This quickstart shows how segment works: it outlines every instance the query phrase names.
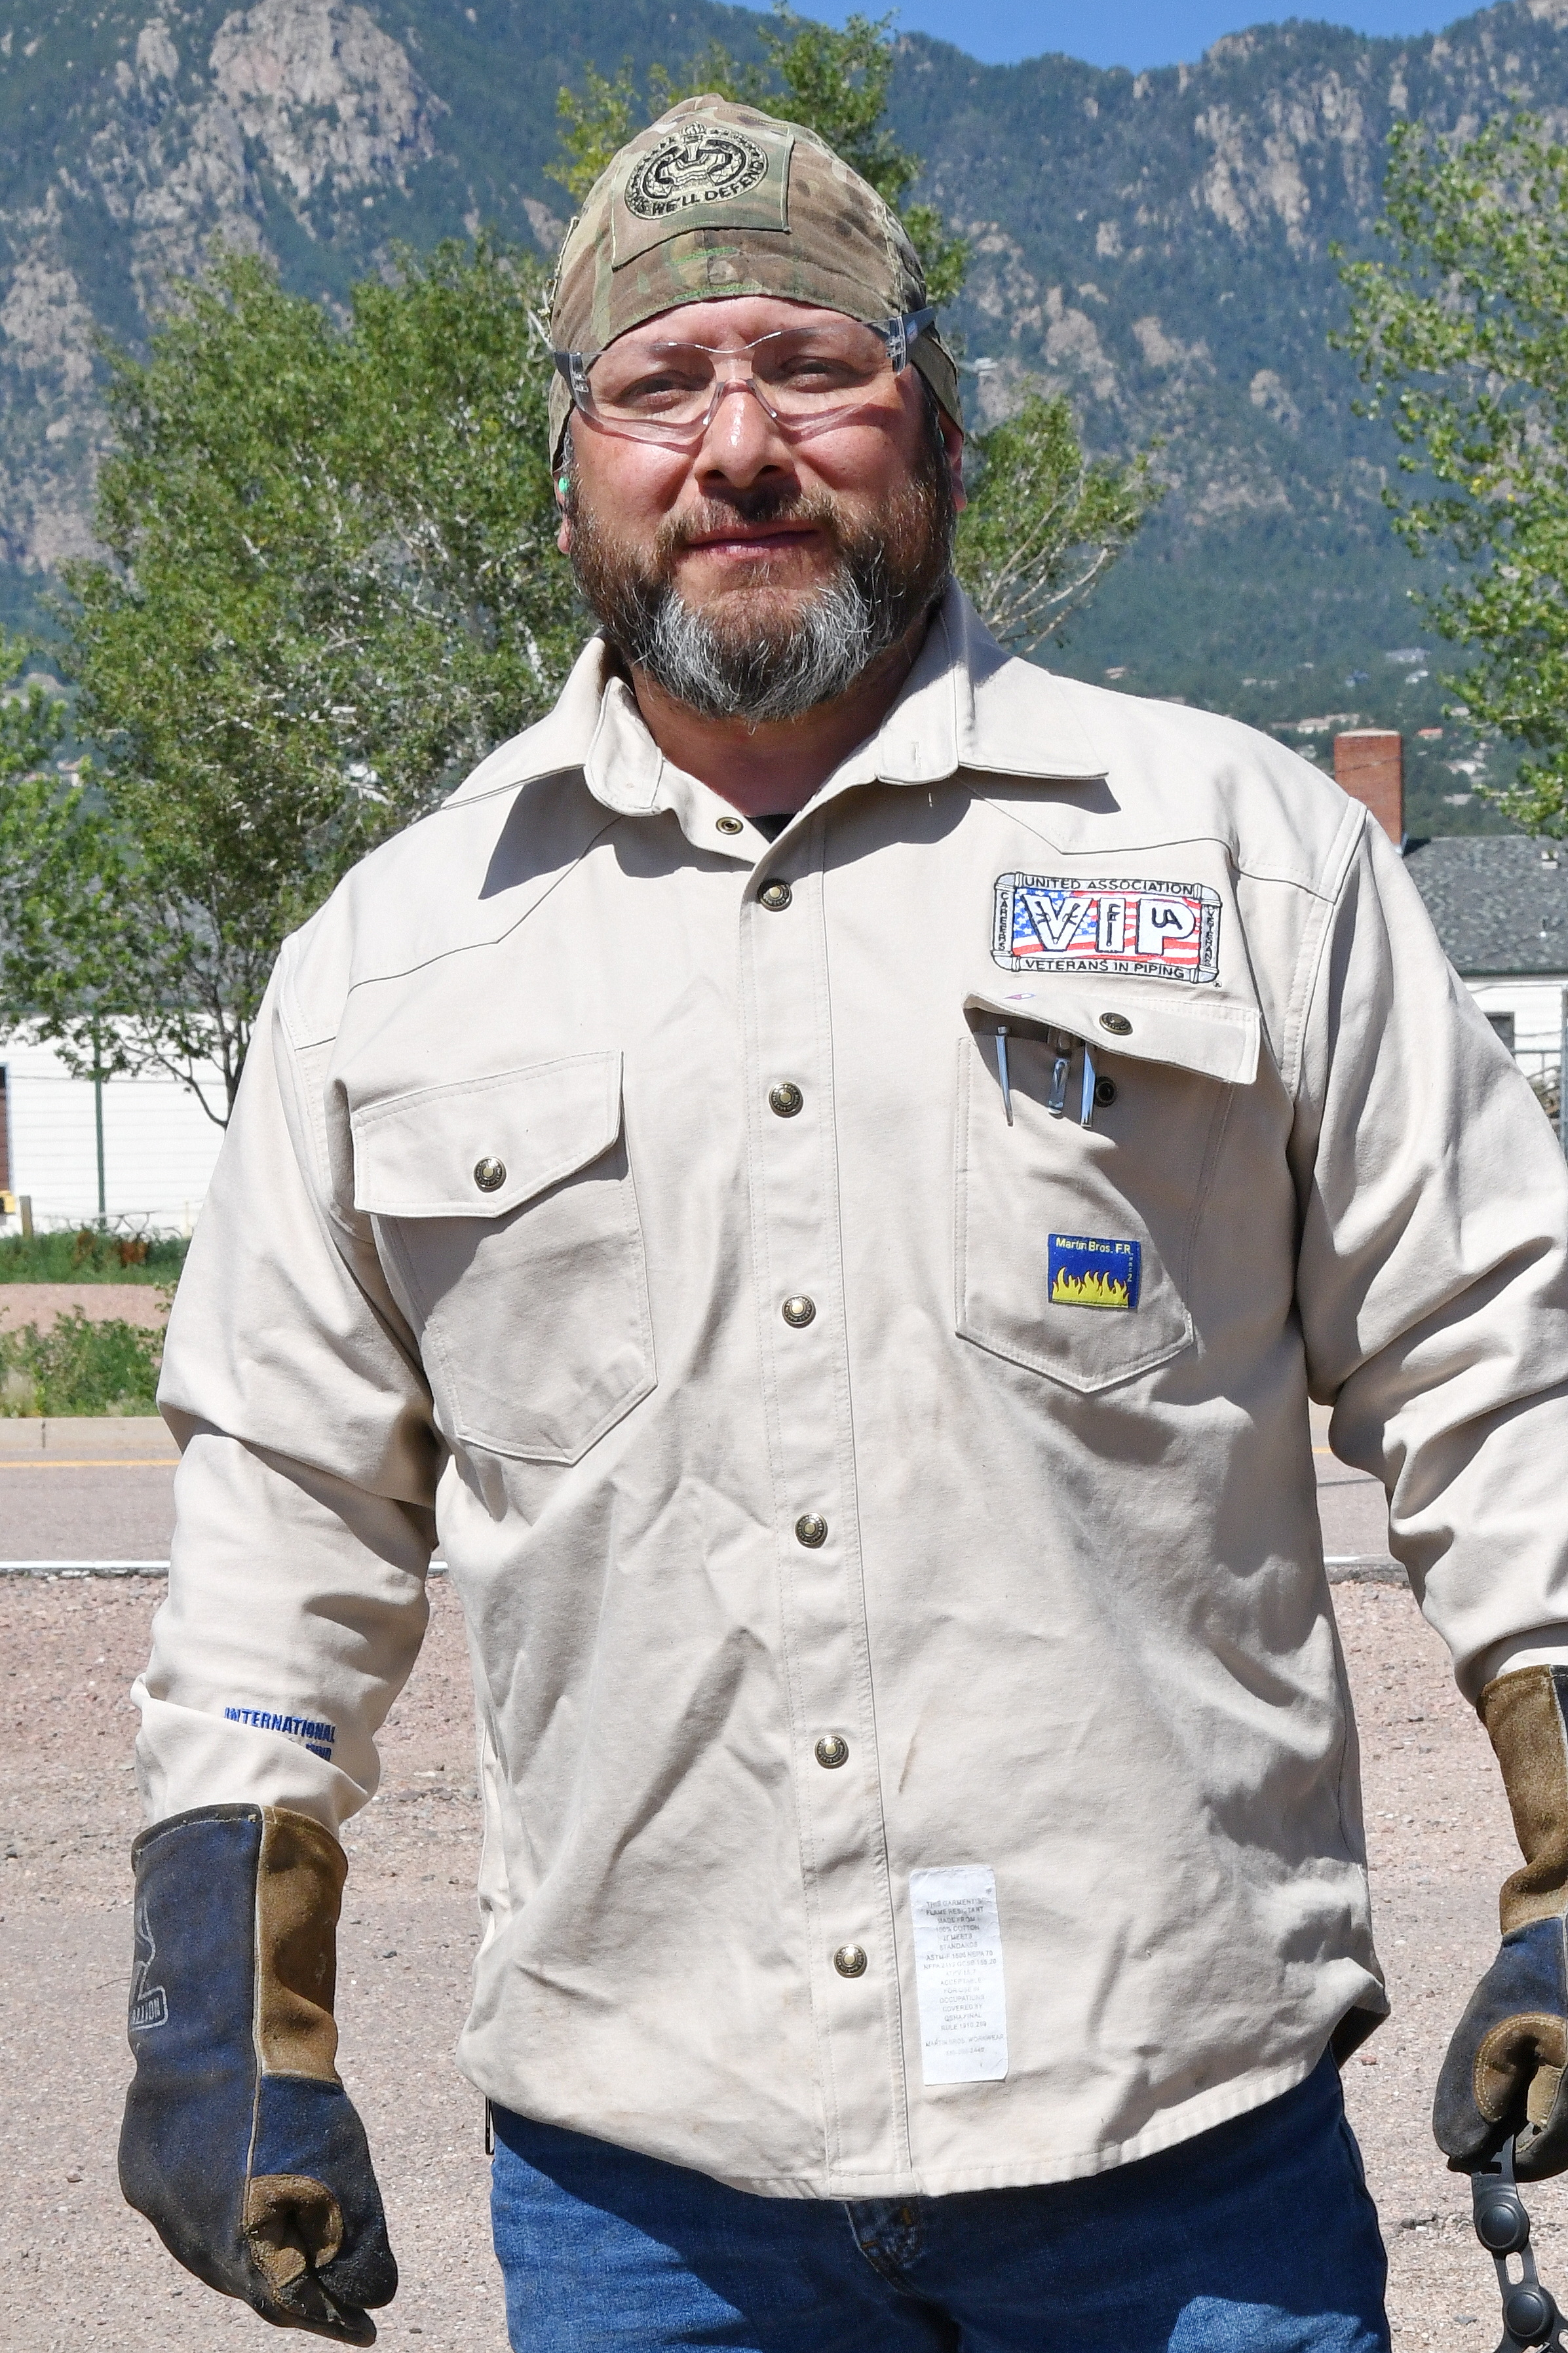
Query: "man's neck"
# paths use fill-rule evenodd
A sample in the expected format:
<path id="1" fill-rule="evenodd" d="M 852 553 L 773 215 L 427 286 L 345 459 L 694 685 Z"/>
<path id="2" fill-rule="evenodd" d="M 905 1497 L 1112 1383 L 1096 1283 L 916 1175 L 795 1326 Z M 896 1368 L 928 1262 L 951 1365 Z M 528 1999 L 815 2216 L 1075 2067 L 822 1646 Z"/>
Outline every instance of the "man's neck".
<path id="1" fill-rule="evenodd" d="M 802 809 L 845 759 L 879 727 L 901 690 L 924 638 L 930 617 L 923 617 L 900 643 L 878 659 L 846 693 L 795 720 L 750 726 L 742 720 L 708 718 L 671 697 L 641 667 L 631 666 L 631 681 L 641 717 L 667 760 L 697 778 L 746 817 Z"/>

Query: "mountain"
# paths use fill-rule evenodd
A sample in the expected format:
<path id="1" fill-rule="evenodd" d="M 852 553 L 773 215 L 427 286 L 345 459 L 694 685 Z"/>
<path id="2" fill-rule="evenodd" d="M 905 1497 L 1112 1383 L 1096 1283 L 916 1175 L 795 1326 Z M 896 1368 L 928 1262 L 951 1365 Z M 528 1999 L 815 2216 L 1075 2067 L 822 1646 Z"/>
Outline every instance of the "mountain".
<path id="1" fill-rule="evenodd" d="M 1056 659 L 1078 671 L 1232 710 L 1324 755 L 1331 728 L 1353 717 L 1412 731 L 1414 815 L 1426 831 L 1489 822 L 1468 802 L 1475 750 L 1441 712 L 1443 655 L 1407 601 L 1435 566 L 1415 565 L 1394 543 L 1378 496 L 1394 456 L 1388 435 L 1353 417 L 1354 371 L 1326 340 L 1343 310 L 1331 244 L 1370 249 L 1388 126 L 1417 114 L 1447 130 L 1471 128 L 1514 99 L 1568 116 L 1568 0 L 1506 0 L 1431 37 L 1383 41 L 1300 20 L 1226 37 L 1195 64 L 1132 76 L 1053 57 L 989 68 L 922 36 L 901 41 L 891 106 L 897 133 L 926 157 L 926 190 L 973 240 L 973 267 L 958 312 L 975 414 L 996 416 L 1026 375 L 1069 389 L 1093 447 L 1124 450 L 1159 435 L 1167 501 Z M 595 64 L 685 62 L 715 36 L 741 55 L 756 54 L 756 16 L 700 0 L 604 0 L 565 10 L 536 0 L 0 0 L 0 607 L 22 614 L 55 565 L 90 545 L 91 478 L 103 434 L 95 337 L 139 342 L 170 280 L 196 268 L 213 234 L 275 254 L 289 284 L 332 299 L 402 242 L 419 248 L 488 222 L 552 250 L 567 205 L 545 169 L 557 147 L 556 90 Z"/>

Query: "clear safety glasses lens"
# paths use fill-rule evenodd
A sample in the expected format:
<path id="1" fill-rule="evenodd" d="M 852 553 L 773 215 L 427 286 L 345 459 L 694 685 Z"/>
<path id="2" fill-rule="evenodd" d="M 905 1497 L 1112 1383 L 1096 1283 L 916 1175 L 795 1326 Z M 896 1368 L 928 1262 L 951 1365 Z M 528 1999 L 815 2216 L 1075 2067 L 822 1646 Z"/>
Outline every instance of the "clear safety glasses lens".
<path id="1" fill-rule="evenodd" d="M 934 315 L 926 310 L 869 327 L 849 320 L 772 333 L 736 349 L 718 350 L 699 343 L 632 334 L 620 338 L 590 362 L 575 352 L 554 354 L 580 412 L 609 430 L 655 441 L 688 441 L 705 431 L 727 391 L 739 385 L 753 392 L 771 418 L 786 429 L 807 434 L 879 399 L 906 362 L 909 344 Z"/>

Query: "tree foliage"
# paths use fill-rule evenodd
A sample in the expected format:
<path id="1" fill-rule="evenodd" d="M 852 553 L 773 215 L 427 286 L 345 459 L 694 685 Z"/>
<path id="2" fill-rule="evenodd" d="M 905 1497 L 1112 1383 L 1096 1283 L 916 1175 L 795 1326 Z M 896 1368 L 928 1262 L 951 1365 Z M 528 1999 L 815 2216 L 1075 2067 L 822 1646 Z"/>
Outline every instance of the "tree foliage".
<path id="1" fill-rule="evenodd" d="M 1385 195 L 1393 259 L 1347 264 L 1342 272 L 1352 304 L 1350 331 L 1335 340 L 1355 352 L 1370 391 L 1363 412 L 1387 415 L 1406 453 L 1400 464 L 1406 481 L 1387 493 L 1400 535 L 1416 554 L 1444 544 L 1459 558 L 1460 576 L 1423 603 L 1441 632 L 1477 654 L 1470 670 L 1448 681 L 1481 731 L 1522 741 L 1531 752 L 1502 805 L 1531 832 L 1568 832 L 1568 149 L 1534 116 L 1500 117 L 1474 138 L 1451 146 L 1419 123 L 1394 130 Z"/>
<path id="2" fill-rule="evenodd" d="M 27 672 L 26 663 L 36 649 L 28 638 L 11 636 L 0 628 L 0 787 L 41 770 L 51 770 L 55 754 L 67 732 L 67 710 L 63 697 L 50 691 L 37 674 Z"/>
<path id="3" fill-rule="evenodd" d="M 115 356 L 110 399 L 118 446 L 102 474 L 97 526 L 110 560 L 68 567 L 68 661 L 79 691 L 77 724 L 100 746 L 100 764 L 69 787 L 55 777 L 11 786 L 0 809 L 0 867 L 13 914 L 0 956 L 0 1017 L 53 1041 L 77 1071 L 163 1071 L 195 1089 L 214 1118 L 226 1119 L 258 1003 L 281 938 L 318 906 L 351 862 L 425 809 L 497 741 L 550 707 L 577 635 L 571 586 L 556 557 L 545 441 L 546 364 L 535 313 L 543 275 L 533 259 L 483 240 L 472 248 L 453 244 L 355 289 L 343 327 L 254 258 L 222 255 L 155 335 L 146 362 Z"/>
<path id="4" fill-rule="evenodd" d="M 656 65 L 640 94 L 628 62 L 613 79 L 589 67 L 581 92 L 563 88 L 558 102 L 563 123 L 563 160 L 550 170 L 580 203 L 627 138 L 683 98 L 710 92 L 783 116 L 814 131 L 898 212 L 921 257 L 931 301 L 939 305 L 953 300 L 964 280 L 968 249 L 963 237 L 949 237 L 936 208 L 903 201 L 921 169 L 921 158 L 898 145 L 884 118 L 895 58 L 889 15 L 874 20 L 853 13 L 840 30 L 795 16 L 786 0 L 775 0 L 774 21 L 758 26 L 764 63 L 741 63 L 715 40 L 677 76 Z"/>
<path id="5" fill-rule="evenodd" d="M 966 471 L 969 503 L 959 522 L 954 565 L 975 607 L 995 636 L 1005 643 L 1031 648 L 1060 634 L 1073 615 L 1086 605 L 1105 571 L 1135 535 L 1146 513 L 1163 494 L 1145 452 L 1126 464 L 1087 457 L 1067 396 L 1030 392 L 1016 414 L 973 438 Z"/>

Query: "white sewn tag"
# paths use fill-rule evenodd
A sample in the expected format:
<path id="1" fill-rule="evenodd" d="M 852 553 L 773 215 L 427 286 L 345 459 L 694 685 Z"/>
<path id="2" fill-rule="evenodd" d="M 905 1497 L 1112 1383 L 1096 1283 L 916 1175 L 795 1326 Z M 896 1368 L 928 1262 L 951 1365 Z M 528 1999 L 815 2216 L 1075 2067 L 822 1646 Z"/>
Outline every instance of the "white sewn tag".
<path id="1" fill-rule="evenodd" d="M 952 1865 L 911 1872 L 910 1884 L 924 2078 L 927 2085 L 1004 2080 L 1008 2071 L 1004 1971 L 994 1873 L 985 1865 Z"/>

